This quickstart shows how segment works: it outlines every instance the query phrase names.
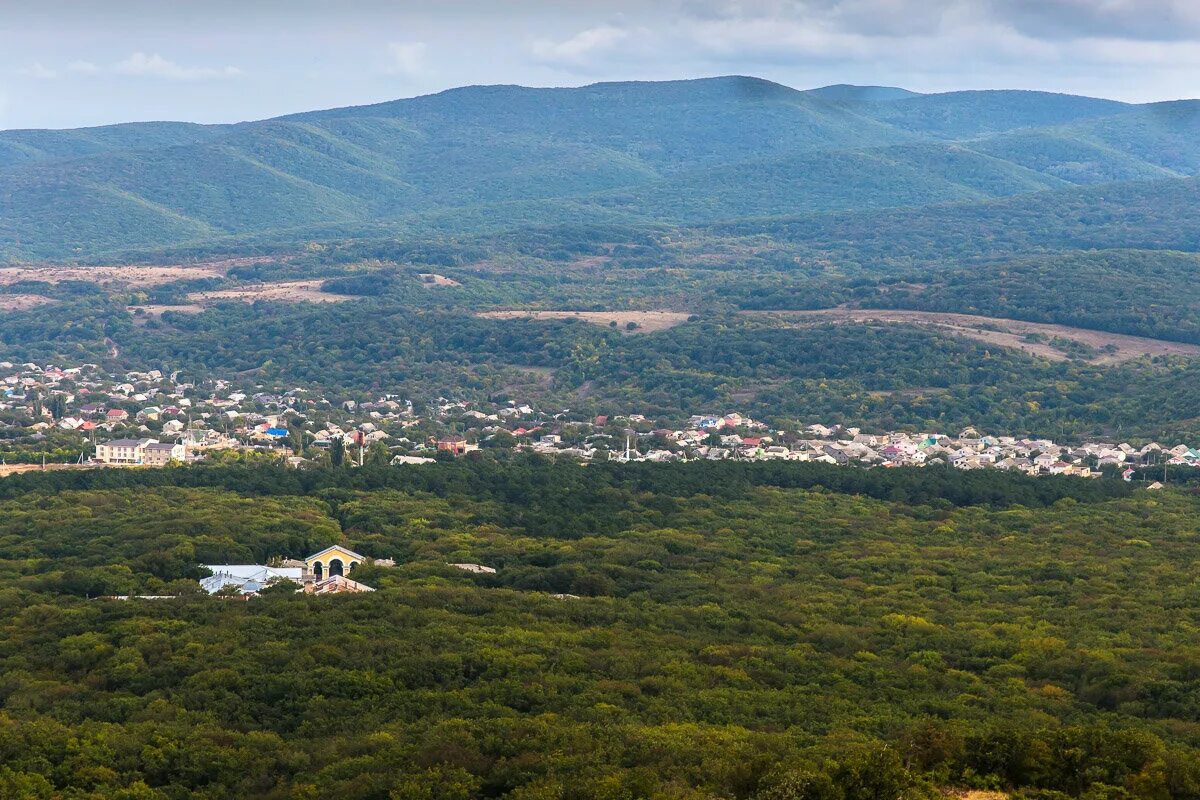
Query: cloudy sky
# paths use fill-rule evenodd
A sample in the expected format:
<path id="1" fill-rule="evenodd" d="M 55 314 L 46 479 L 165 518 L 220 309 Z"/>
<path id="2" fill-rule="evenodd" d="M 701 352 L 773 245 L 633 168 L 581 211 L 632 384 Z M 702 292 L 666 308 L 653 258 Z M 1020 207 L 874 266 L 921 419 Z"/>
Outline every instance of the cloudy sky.
<path id="1" fill-rule="evenodd" d="M 981 88 L 1034 88 L 1142 101 L 1200 96 L 1200 0 L 609 0 L 7 0 L 0 1 L 0 127 L 71 127 L 150 118 L 225 122 L 416 95 L 461 85 L 487 83 L 563 86 L 606 80 L 663 79 L 730 74 L 754 74 L 800 88 L 839 83 L 898 85 L 921 91 Z"/>

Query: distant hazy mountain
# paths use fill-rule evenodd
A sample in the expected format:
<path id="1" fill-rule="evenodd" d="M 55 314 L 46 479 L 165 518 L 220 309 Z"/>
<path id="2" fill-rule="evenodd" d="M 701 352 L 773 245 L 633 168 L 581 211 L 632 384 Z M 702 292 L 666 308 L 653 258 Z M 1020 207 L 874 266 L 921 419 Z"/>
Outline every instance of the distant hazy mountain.
<path id="1" fill-rule="evenodd" d="M 1135 112 L 1138 107 L 1108 100 L 1031 91 L 967 91 L 922 96 L 870 107 L 872 117 L 903 129 L 922 134 L 950 138 L 961 138 L 1025 128 L 1047 127 L 1103 117 Z"/>
<path id="2" fill-rule="evenodd" d="M 7 260 L 70 259 L 138 248 L 203 242 L 217 237 L 288 230 L 343 229 L 397 219 L 436 218 L 441 231 L 528 224 L 531 216 L 693 222 L 968 202 L 1086 184 L 1173 179 L 1200 173 L 1200 106 L 1191 102 L 1142 106 L 1048 93 L 995 91 L 923 95 L 887 87 L 832 86 L 805 92 L 754 78 L 732 77 L 659 83 L 608 83 L 574 89 L 533 89 L 511 86 L 467 87 L 409 100 L 307 113 L 233 126 L 145 123 L 76 130 L 0 132 L 0 258 Z"/>
<path id="3" fill-rule="evenodd" d="M 835 102 L 856 103 L 888 102 L 922 96 L 918 93 L 901 88 L 880 86 L 862 86 L 846 84 L 837 84 L 810 90 L 805 93 Z"/>

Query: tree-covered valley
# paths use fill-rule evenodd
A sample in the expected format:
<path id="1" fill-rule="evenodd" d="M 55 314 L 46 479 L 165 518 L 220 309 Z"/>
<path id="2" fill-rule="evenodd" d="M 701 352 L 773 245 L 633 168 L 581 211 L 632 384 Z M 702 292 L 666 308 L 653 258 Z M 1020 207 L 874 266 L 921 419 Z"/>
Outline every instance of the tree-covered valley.
<path id="1" fill-rule="evenodd" d="M 484 459 L 429 467 L 300 472 L 249 467 L 31 475 L 0 483 L 4 637 L 0 652 L 0 786 L 13 797 L 308 797 L 330 792 L 350 798 L 592 797 L 914 798 L 951 786 L 1000 789 L 1031 797 L 1195 798 L 1200 795 L 1194 558 L 1196 497 L 1130 491 L 1124 484 L 923 470 L 865 472 L 813 465 L 592 466 Z M 338 540 L 398 566 L 361 568 L 374 594 L 325 598 L 269 592 L 246 603 L 202 595 L 194 582 L 196 563 L 300 554 Z M 496 574 L 473 576 L 445 566 L 462 559 L 492 565 Z M 171 600 L 104 600 L 105 594 L 176 594 Z"/>

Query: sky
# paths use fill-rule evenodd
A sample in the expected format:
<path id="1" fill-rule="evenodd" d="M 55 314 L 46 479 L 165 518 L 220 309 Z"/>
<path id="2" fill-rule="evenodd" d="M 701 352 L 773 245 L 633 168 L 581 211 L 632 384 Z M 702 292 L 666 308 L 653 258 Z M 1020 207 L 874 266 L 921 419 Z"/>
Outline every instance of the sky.
<path id="1" fill-rule="evenodd" d="M 420 95 L 462 85 L 507 83 L 534 86 L 578 86 L 599 81 L 678 79 L 732 74 L 755 75 L 801 89 L 836 83 L 891 85 L 927 92 L 993 88 L 1041 89 L 1141 102 L 1200 96 L 1200 0 L 609 0 L 111 0 L 0 0 L 0 129 L 39 127 L 63 128 L 146 120 L 229 122 Z"/>

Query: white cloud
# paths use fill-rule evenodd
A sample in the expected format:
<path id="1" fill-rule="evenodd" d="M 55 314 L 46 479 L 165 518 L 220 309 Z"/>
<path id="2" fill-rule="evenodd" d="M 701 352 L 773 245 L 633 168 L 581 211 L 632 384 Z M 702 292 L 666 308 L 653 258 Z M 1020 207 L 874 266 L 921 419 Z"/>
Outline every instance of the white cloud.
<path id="1" fill-rule="evenodd" d="M 100 72 L 99 66 L 92 62 L 83 60 L 77 60 L 69 63 L 66 67 L 66 71 L 78 74 L 96 74 Z"/>
<path id="2" fill-rule="evenodd" d="M 584 30 L 565 40 L 555 41 L 540 39 L 533 42 L 531 46 L 531 52 L 538 61 L 555 66 L 576 67 L 584 65 L 594 59 L 608 55 L 628 44 L 632 43 L 638 32 L 613 24 L 606 24 Z"/>
<path id="3" fill-rule="evenodd" d="M 1116 38 L 1140 41 L 1185 41 L 1200 35 L 1200 5 L 1194 0 L 986 0 L 986 4 L 995 18 L 1007 20 L 1022 32 L 1042 38 L 1069 39 Z"/>
<path id="4" fill-rule="evenodd" d="M 38 61 L 34 63 L 22 68 L 17 71 L 19 75 L 32 78 L 39 80 L 51 80 L 57 77 L 57 73 L 55 70 L 48 68 Z"/>
<path id="5" fill-rule="evenodd" d="M 944 7 L 936 20 L 929 18 L 909 24 L 887 14 L 898 4 L 891 2 L 879 2 L 880 15 L 871 27 L 860 23 L 858 17 L 866 13 L 865 2 L 837 6 L 833 13 L 748 16 L 722 20 L 696 19 L 681 25 L 677 32 L 682 42 L 699 50 L 702 57 L 772 64 L 803 64 L 811 62 L 865 62 L 926 64 L 933 68 L 946 69 L 955 64 L 966 66 L 983 63 L 1022 61 L 1053 62 L 1061 59 L 1062 49 L 1058 43 L 1038 39 L 977 16 L 966 4 Z M 847 24 L 849 14 L 855 24 Z"/>
<path id="6" fill-rule="evenodd" d="M 965 86 L 1016 84 L 1047 88 L 1045 76 L 1054 75 L 1054 86 L 1065 88 L 1094 84 L 1094 76 L 1139 69 L 1166 70 L 1200 62 L 1200 42 L 1173 40 L 1193 17 L 1200 17 L 1200 0 L 912 0 L 674 0 L 671 11 L 654 25 L 628 23 L 623 19 L 583 29 L 561 40 L 536 40 L 530 50 L 534 62 L 598 78 L 633 69 L 659 75 L 679 74 L 682 65 L 694 72 L 770 73 L 802 82 L 810 75 L 841 80 L 850 75 L 895 83 L 913 76 L 928 89 L 932 83 Z M 1150 16 L 1175 20 L 1175 31 L 1148 23 L 1117 32 L 1142 2 Z M 1061 23 L 1086 15 L 1065 35 Z M 1154 47 L 1146 47 L 1145 36 L 1160 36 Z"/>
<path id="7" fill-rule="evenodd" d="M 218 68 L 204 67 L 186 67 L 166 59 L 157 53 L 151 54 L 137 52 L 112 67 L 115 74 L 140 77 L 150 77 L 174 80 L 198 80 L 232 78 L 240 76 L 243 72 L 236 67 L 228 66 Z"/>
<path id="8" fill-rule="evenodd" d="M 388 62 L 385 71 L 389 74 L 412 78 L 420 77 L 428 74 L 427 54 L 428 50 L 427 45 L 423 42 L 392 42 L 387 44 Z"/>

